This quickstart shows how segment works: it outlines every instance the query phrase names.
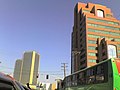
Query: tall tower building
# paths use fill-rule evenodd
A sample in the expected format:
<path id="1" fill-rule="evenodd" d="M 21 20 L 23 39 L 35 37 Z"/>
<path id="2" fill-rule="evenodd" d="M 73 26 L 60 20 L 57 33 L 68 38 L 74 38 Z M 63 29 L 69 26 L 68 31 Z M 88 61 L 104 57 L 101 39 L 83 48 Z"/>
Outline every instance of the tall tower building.
<path id="1" fill-rule="evenodd" d="M 20 78 L 21 76 L 20 77 L 21 73 L 22 61 L 21 59 L 17 59 L 19 60 L 16 60 L 14 71 L 14 78 L 18 81 L 20 81 Z"/>
<path id="2" fill-rule="evenodd" d="M 109 40 L 105 42 L 108 44 L 105 45 L 108 45 L 106 49 L 107 52 L 110 48 L 109 47 L 117 48 L 116 49 L 116 51 L 114 50 L 116 54 L 116 58 L 120 58 L 120 21 L 116 19 L 113 15 L 113 14 L 110 9 L 105 6 L 97 4 L 90 3 L 84 4 L 86 3 L 77 3 L 74 9 L 74 23 L 72 35 L 71 58 L 71 73 L 73 73 L 81 69 L 92 66 L 96 64 L 96 60 L 98 61 L 102 61 L 97 59 L 101 58 L 97 55 L 101 55 L 98 50 L 99 49 L 100 49 L 99 45 L 101 45 L 100 43 L 101 41 L 98 42 L 98 37 L 99 38 L 100 38 L 99 40 L 102 40 L 102 38 L 110 39 Z M 116 42 L 115 43 L 115 45 L 113 45 L 112 41 Z M 107 43 L 110 40 L 111 40 L 111 43 Z M 108 57 L 109 55 L 105 56 Z M 109 54 L 108 52 L 107 54 Z M 105 58 L 104 56 L 103 58 Z"/>
<path id="3" fill-rule="evenodd" d="M 38 68 L 39 66 L 39 54 L 34 51 L 29 51 L 31 52 L 25 52 L 23 57 L 22 70 L 20 79 L 21 83 L 25 84 L 28 83 L 34 85 L 38 84 L 37 83 Z"/>

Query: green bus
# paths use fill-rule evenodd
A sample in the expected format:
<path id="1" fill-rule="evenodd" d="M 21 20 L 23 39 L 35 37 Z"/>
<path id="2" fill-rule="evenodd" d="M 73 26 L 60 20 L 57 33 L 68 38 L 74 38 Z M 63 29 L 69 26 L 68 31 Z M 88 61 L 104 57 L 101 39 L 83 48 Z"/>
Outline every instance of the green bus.
<path id="1" fill-rule="evenodd" d="M 64 78 L 63 82 L 63 86 L 64 90 L 120 90 L 120 58 L 119 60 L 115 59 L 111 58 L 113 59 L 106 60 L 101 62 L 94 66 L 87 68 L 84 69 L 79 71 Z"/>

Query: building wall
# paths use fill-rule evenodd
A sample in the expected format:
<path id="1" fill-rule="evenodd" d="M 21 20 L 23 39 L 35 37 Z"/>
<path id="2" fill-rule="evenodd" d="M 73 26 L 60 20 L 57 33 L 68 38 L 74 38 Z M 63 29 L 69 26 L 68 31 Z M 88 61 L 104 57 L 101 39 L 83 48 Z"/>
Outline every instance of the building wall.
<path id="1" fill-rule="evenodd" d="M 14 78 L 18 81 L 20 81 L 21 69 L 22 61 L 23 60 L 19 59 L 17 60 L 16 61 L 14 71 Z"/>
<path id="2" fill-rule="evenodd" d="M 29 83 L 31 71 L 31 67 L 32 59 L 32 52 L 25 52 L 23 58 L 22 72 L 21 77 L 21 83 L 25 84 L 28 83 Z"/>
<path id="3" fill-rule="evenodd" d="M 36 52 L 35 56 L 35 60 L 34 69 L 33 80 L 33 84 L 36 84 L 37 82 L 37 78 L 39 75 L 38 71 L 39 69 L 39 59 L 40 57 Z"/>
<path id="4" fill-rule="evenodd" d="M 97 38 L 107 38 L 111 40 L 111 39 L 115 39 L 116 43 L 117 41 L 118 51 L 118 57 L 120 57 L 120 25 L 120 21 L 116 19 L 113 15 L 113 14 L 110 9 L 105 6 L 97 4 L 90 3 L 84 4 L 86 3 L 77 3 L 74 10 L 74 23 L 72 35 L 72 49 L 71 53 L 75 51 L 81 53 L 77 56 L 77 60 L 76 59 L 74 55 L 72 58 L 74 57 L 74 60 L 72 60 L 72 73 L 74 70 L 74 72 L 78 70 L 83 69 L 83 68 L 92 66 L 96 64 L 97 57 L 96 55 L 98 52 L 97 48 L 96 50 L 97 44 Z M 75 61 L 77 61 L 78 66 L 75 65 Z M 73 67 L 74 65 L 74 69 Z"/>
<path id="5" fill-rule="evenodd" d="M 36 85 L 37 83 L 38 68 L 39 64 L 39 54 L 38 54 L 34 51 L 30 51 L 32 52 L 25 52 L 23 58 L 22 70 L 21 77 L 21 83 L 26 84 L 27 83 Z"/>

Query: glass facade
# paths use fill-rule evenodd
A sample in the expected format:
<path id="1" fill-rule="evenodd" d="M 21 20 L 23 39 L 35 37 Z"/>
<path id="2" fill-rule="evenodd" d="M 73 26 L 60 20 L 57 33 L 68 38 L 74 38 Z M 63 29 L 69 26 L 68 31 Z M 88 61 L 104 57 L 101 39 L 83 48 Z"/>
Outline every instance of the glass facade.
<path id="1" fill-rule="evenodd" d="M 107 34 L 118 36 L 120 36 L 120 33 L 114 32 L 105 31 L 101 30 L 93 29 L 88 28 L 89 33 L 90 32 L 94 32 L 98 33 Z"/>
<path id="2" fill-rule="evenodd" d="M 96 22 L 100 22 L 109 24 L 118 25 L 120 24 L 117 22 L 115 22 L 104 20 L 92 18 L 88 18 L 86 19 L 92 21 Z"/>
<path id="3" fill-rule="evenodd" d="M 83 4 L 78 3 L 74 10 L 74 22 L 75 22 L 73 27 L 72 38 L 72 50 L 80 50 L 81 52 L 78 59 L 79 59 L 79 67 L 75 66 L 75 64 L 74 62 L 76 57 L 74 56 L 72 56 L 71 60 L 73 60 L 72 71 L 76 70 L 76 68 L 82 69 L 84 67 L 90 66 L 94 65 L 96 62 L 96 60 L 101 61 L 103 60 L 101 59 L 106 59 L 108 55 L 106 45 L 104 49 L 102 49 L 102 45 L 101 41 L 104 37 L 105 38 L 105 42 L 108 38 L 108 42 L 107 45 L 109 42 L 109 40 L 111 40 L 110 43 L 114 41 L 115 41 L 115 45 L 120 42 L 120 24 L 119 20 L 116 19 L 113 15 L 110 9 L 105 7 L 104 8 L 100 5 L 96 6 L 98 5 L 86 4 L 81 5 Z M 116 50 L 119 50 L 120 48 L 120 44 L 118 49 L 118 46 Z M 111 50 L 110 55 L 113 55 Z M 101 56 L 103 58 L 98 58 Z M 120 51 L 117 52 L 120 53 Z M 84 59 L 85 61 L 85 62 L 83 61 Z M 112 18 L 107 18 L 110 17 Z M 90 65 L 89 63 L 90 61 Z M 99 38 L 101 39 L 98 39 Z M 120 57 L 120 54 L 119 55 Z M 117 56 L 118 58 L 118 55 Z M 93 64 L 92 63 L 93 61 Z"/>
<path id="4" fill-rule="evenodd" d="M 88 34 L 88 37 L 96 38 L 100 38 L 101 36 L 90 34 Z"/>
<path id="5" fill-rule="evenodd" d="M 98 39 L 96 38 L 105 38 L 103 37 L 110 39 L 110 40 L 114 39 L 115 41 L 119 41 L 120 43 L 120 38 L 110 38 L 106 36 L 101 36 L 92 34 L 88 34 L 88 37 L 94 38 Z"/>
<path id="6" fill-rule="evenodd" d="M 97 24 L 89 23 L 86 25 L 91 26 L 101 28 L 109 29 L 112 30 L 116 30 L 120 31 L 120 28 L 118 28 L 110 26 L 101 25 Z"/>

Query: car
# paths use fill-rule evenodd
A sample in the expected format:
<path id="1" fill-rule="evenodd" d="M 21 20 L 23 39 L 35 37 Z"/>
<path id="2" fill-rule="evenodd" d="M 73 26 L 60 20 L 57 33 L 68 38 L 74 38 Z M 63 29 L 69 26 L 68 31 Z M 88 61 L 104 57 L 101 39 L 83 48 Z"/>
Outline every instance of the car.
<path id="1" fill-rule="evenodd" d="M 19 82 L 17 81 L 15 81 L 18 86 L 23 90 L 23 89 L 26 90 L 31 90 Z"/>
<path id="2" fill-rule="evenodd" d="M 23 85 L 21 86 L 26 90 L 31 90 L 29 88 Z"/>
<path id="3" fill-rule="evenodd" d="M 25 90 L 15 79 L 10 76 L 0 72 L 0 90 Z M 28 88 L 28 90 L 29 90 L 29 89 Z"/>

